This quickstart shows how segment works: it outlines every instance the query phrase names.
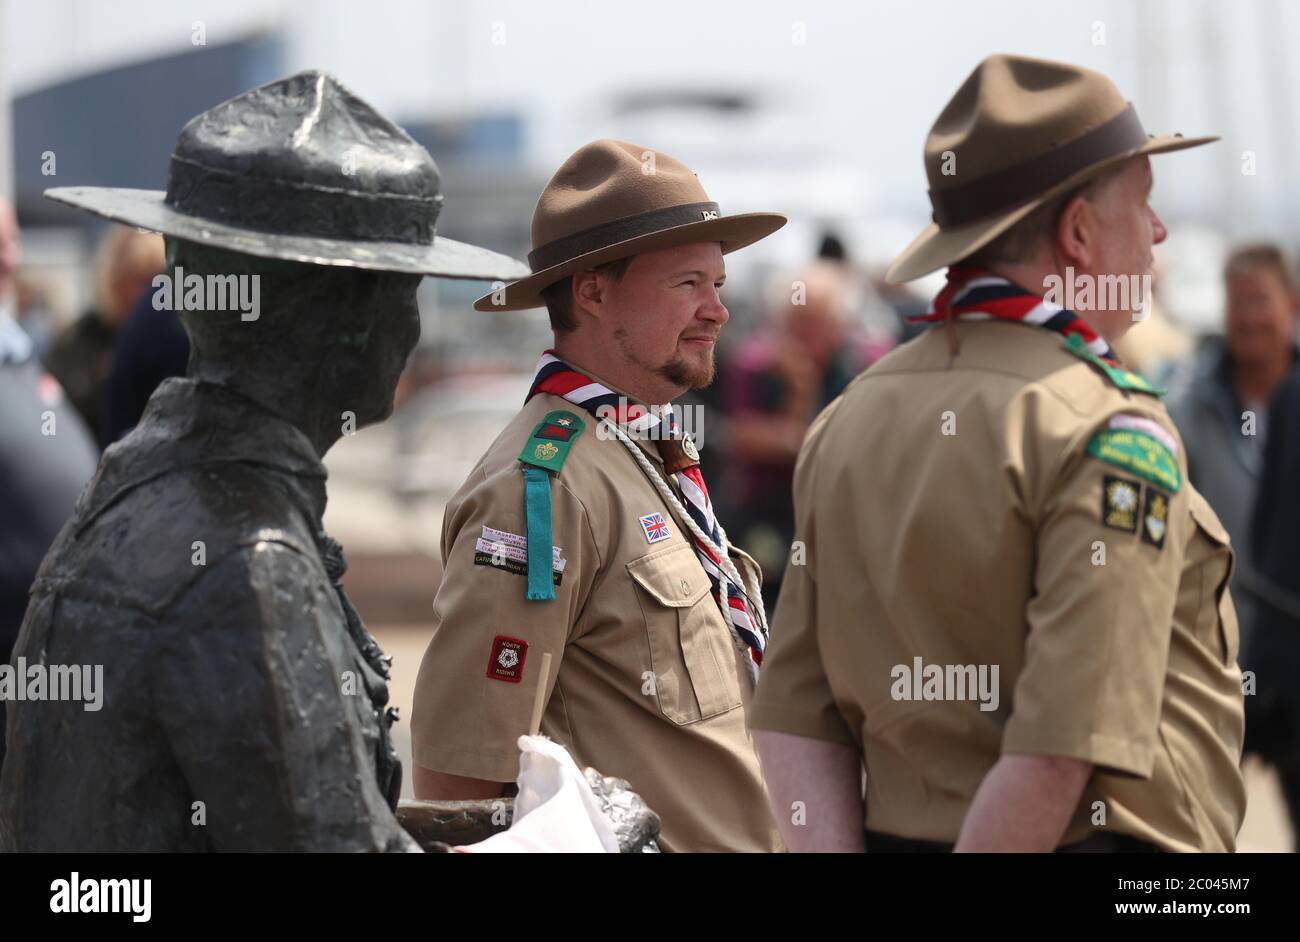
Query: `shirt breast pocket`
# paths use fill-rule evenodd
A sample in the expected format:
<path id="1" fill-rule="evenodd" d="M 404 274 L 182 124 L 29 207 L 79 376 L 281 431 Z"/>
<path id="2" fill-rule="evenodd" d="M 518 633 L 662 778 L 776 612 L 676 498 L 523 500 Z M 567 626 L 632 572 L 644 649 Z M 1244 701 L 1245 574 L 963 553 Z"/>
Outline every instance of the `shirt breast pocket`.
<path id="1" fill-rule="evenodd" d="M 741 705 L 741 691 L 730 631 L 711 595 L 710 582 L 689 545 L 677 544 L 632 561 L 627 564 L 643 614 L 652 664 L 654 694 L 664 716 L 680 726 L 726 712 Z"/>
<path id="2" fill-rule="evenodd" d="M 1228 588 L 1228 580 L 1232 570 L 1234 557 L 1228 533 L 1204 497 L 1193 489 L 1189 489 L 1189 510 L 1197 532 L 1197 538 L 1209 544 L 1209 550 L 1202 563 L 1202 597 L 1197 620 L 1197 634 L 1228 666 L 1234 664 L 1238 658 L 1239 638 L 1239 626 Z"/>

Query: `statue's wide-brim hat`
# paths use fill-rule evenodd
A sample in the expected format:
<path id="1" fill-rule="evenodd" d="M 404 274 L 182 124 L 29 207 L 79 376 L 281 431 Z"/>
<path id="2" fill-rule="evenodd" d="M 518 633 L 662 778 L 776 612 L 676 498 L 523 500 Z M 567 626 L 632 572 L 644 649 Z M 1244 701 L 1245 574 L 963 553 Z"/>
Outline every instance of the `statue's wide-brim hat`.
<path id="1" fill-rule="evenodd" d="M 306 71 L 253 89 L 191 119 L 182 130 L 170 162 L 165 191 L 96 187 L 59 187 L 45 191 L 49 199 L 137 227 L 254 256 L 314 264 L 478 280 L 507 280 L 528 273 L 524 263 L 494 251 L 435 235 L 435 227 L 442 203 L 439 172 L 429 153 L 402 130 L 326 73 Z"/>
<path id="2" fill-rule="evenodd" d="M 584 146 L 568 158 L 542 191 L 532 219 L 532 249 L 527 260 L 533 273 L 477 300 L 474 306 L 478 311 L 514 311 L 543 305 L 543 289 L 579 271 L 646 252 L 698 242 L 719 242 L 724 254 L 752 244 L 781 228 L 788 219 L 777 213 L 748 213 L 726 216 L 708 196 L 696 175 L 681 161 L 650 148 L 623 141 L 601 139 Z"/>
<path id="3" fill-rule="evenodd" d="M 1134 109 L 1110 79 L 1095 71 L 1063 63 L 998 53 L 981 62 L 948 103 L 932 127 L 924 149 L 933 220 L 896 259 L 885 276 L 888 283 L 902 283 L 958 261 L 984 247 L 1042 205 L 1081 186 L 1110 167 L 1132 157 L 1186 149 L 1219 140 L 1217 136 L 1147 135 Z"/>

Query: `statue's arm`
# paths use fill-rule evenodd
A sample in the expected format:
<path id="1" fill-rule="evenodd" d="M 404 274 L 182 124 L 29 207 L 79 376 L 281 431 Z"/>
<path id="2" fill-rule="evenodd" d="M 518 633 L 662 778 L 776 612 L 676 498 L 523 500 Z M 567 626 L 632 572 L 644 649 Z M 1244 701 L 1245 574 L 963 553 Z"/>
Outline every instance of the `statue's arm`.
<path id="1" fill-rule="evenodd" d="M 249 851 L 377 851 L 414 849 L 380 792 L 354 697 L 367 697 L 361 677 L 344 676 L 355 667 L 347 648 L 349 642 L 331 591 L 314 564 L 292 547 L 276 542 L 259 542 L 217 560 L 175 603 L 158 652 L 153 703 L 190 790 L 191 808 L 182 810 L 194 825 L 207 828 L 214 849 Z"/>

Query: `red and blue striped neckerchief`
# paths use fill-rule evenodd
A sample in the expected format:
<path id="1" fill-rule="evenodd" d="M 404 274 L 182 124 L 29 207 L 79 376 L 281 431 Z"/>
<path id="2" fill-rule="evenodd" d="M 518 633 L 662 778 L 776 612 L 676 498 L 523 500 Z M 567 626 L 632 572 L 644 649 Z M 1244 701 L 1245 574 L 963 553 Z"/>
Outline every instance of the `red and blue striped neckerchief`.
<path id="1" fill-rule="evenodd" d="M 606 419 L 620 426 L 632 438 L 649 432 L 663 421 L 667 437 L 682 438 L 682 431 L 670 406 L 664 407 L 662 418 L 644 405 L 631 401 L 571 367 L 549 350 L 542 355 L 526 401 L 539 393 L 556 395 L 586 410 L 598 419 Z M 710 581 L 715 599 L 721 607 L 724 586 L 729 624 L 738 640 L 744 643 L 754 663 L 760 666 L 766 642 L 765 632 L 748 608 L 742 587 L 734 585 L 722 571 L 717 558 L 708 546 L 692 537 L 697 556 Z M 700 467 L 695 465 L 672 474 L 684 499 L 684 507 L 695 523 L 718 546 L 726 550 L 723 532 L 716 519 Z"/>
<path id="2" fill-rule="evenodd" d="M 967 320 L 998 319 L 1023 322 L 1055 331 L 1067 338 L 1077 334 L 1091 352 L 1112 364 L 1118 364 L 1118 357 L 1103 338 L 1075 312 L 1036 295 L 1003 278 L 976 267 L 952 266 L 948 271 L 946 285 L 935 298 L 930 310 L 925 315 L 908 318 L 912 323 L 932 323 L 944 321 L 950 313 L 954 318 Z"/>

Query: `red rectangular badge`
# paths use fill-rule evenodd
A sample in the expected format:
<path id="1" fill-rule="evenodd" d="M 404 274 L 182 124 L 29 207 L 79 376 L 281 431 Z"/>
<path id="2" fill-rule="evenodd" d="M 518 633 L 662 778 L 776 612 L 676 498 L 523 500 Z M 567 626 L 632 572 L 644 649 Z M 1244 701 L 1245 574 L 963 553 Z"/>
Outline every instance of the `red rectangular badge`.
<path id="1" fill-rule="evenodd" d="M 486 674 L 487 677 L 518 684 L 522 679 L 524 666 L 528 645 L 526 641 L 505 636 L 497 636 L 494 640 Z"/>
<path id="2" fill-rule="evenodd" d="M 540 438 L 551 439 L 563 441 L 568 441 L 574 436 L 574 429 L 562 427 L 553 423 L 548 423 L 536 435 Z"/>

